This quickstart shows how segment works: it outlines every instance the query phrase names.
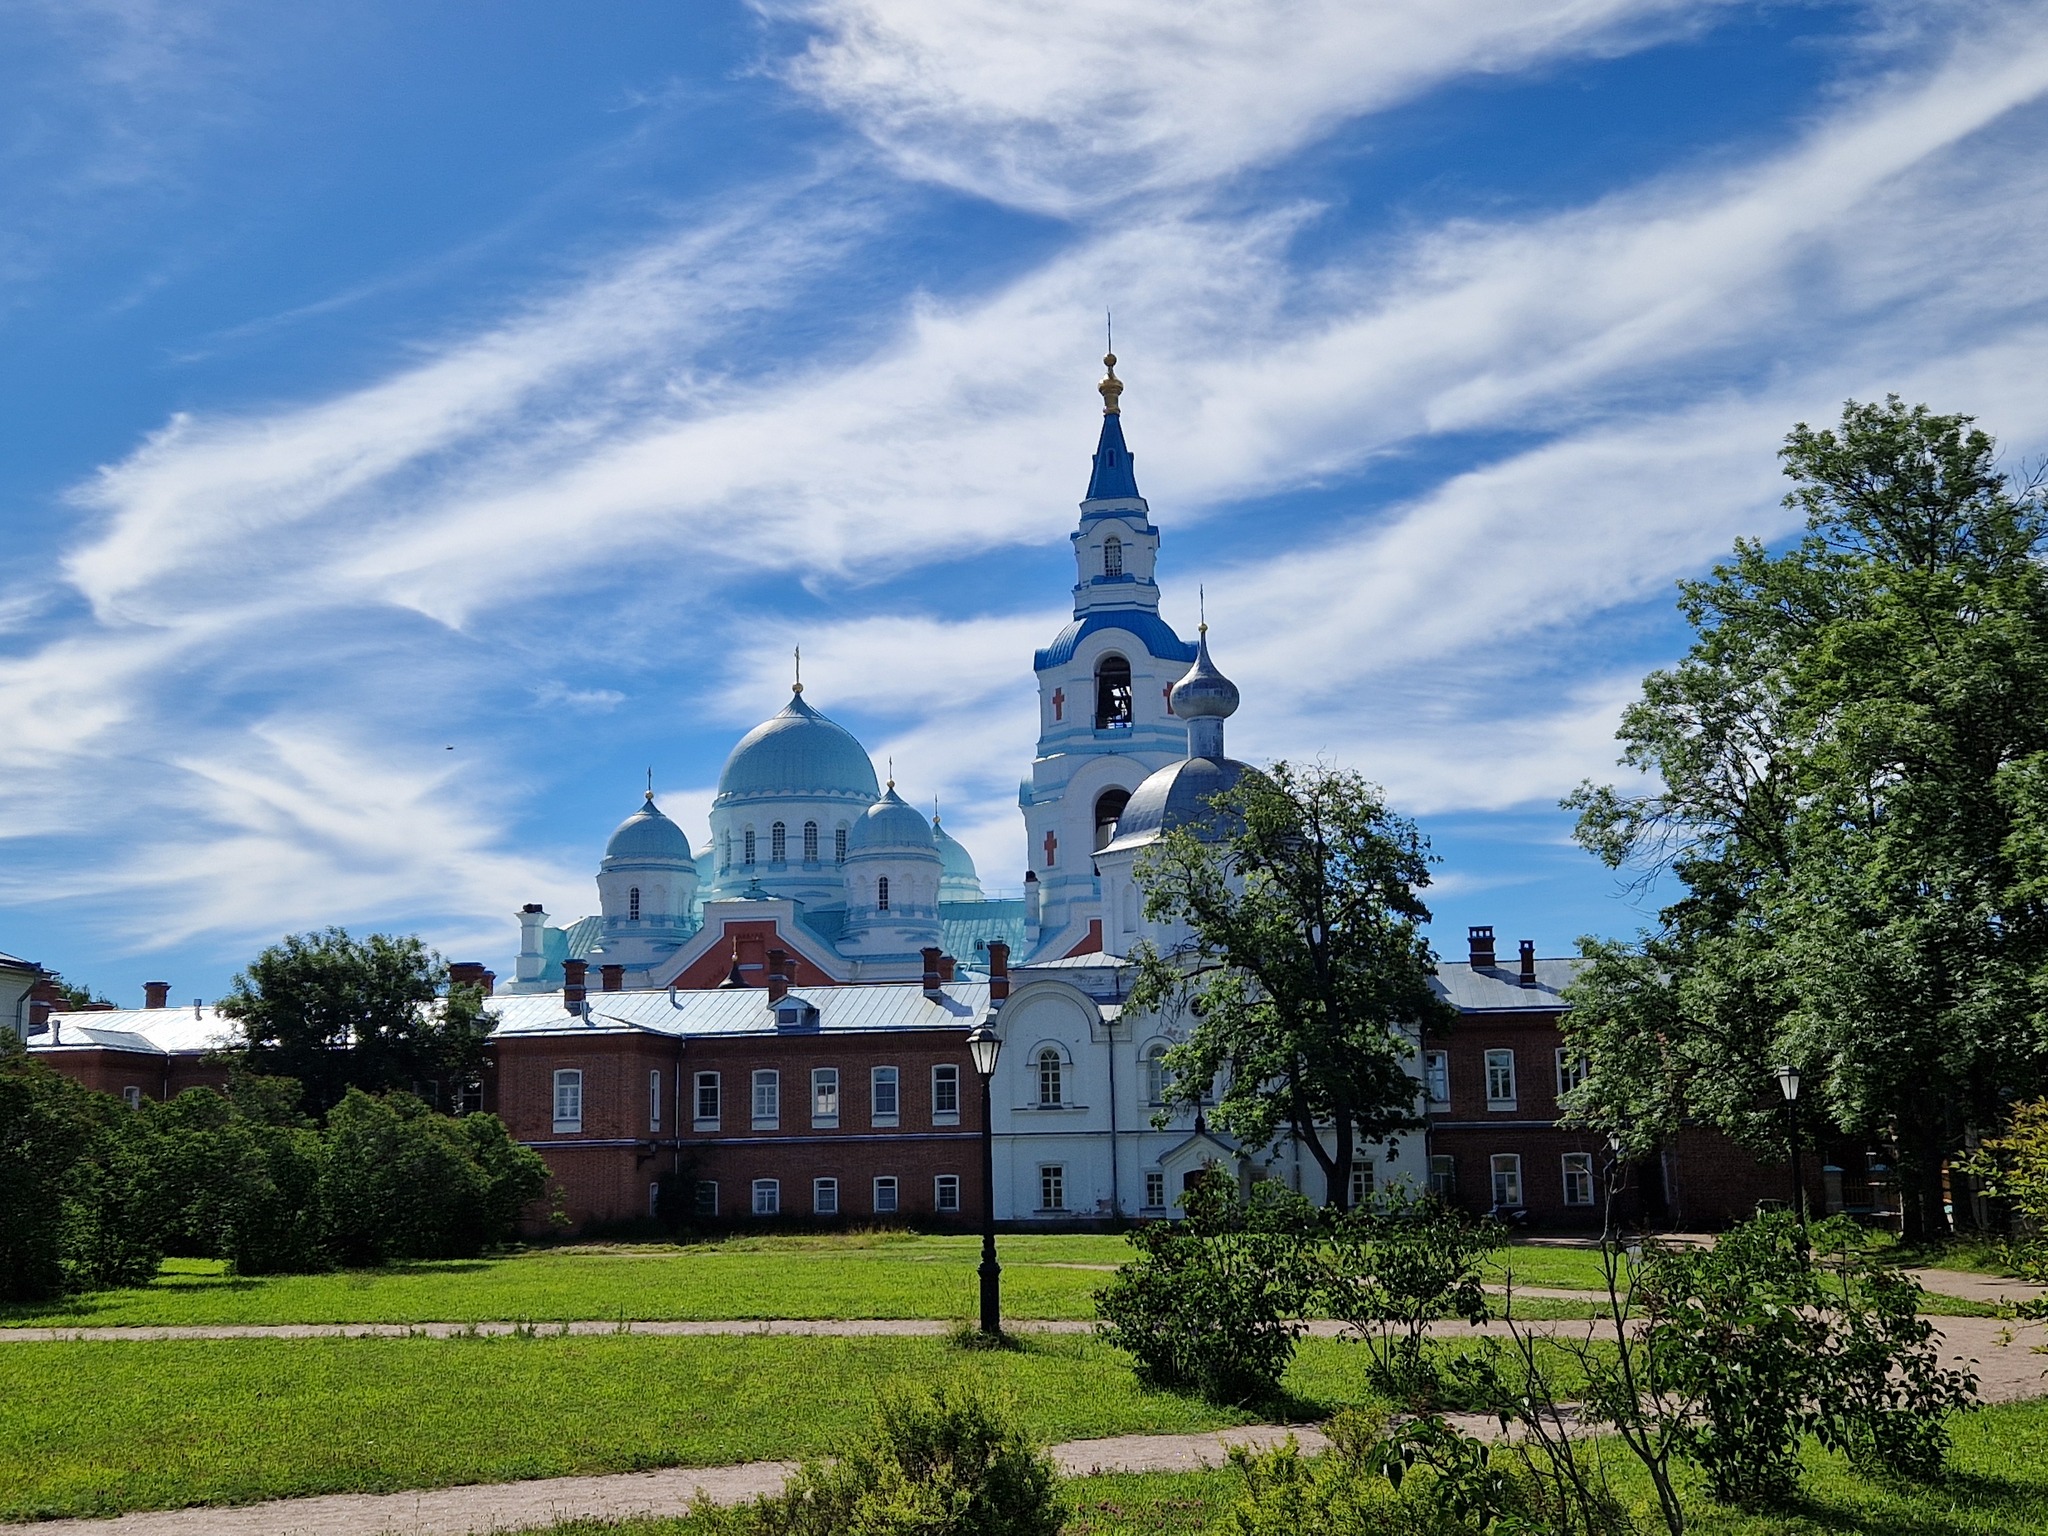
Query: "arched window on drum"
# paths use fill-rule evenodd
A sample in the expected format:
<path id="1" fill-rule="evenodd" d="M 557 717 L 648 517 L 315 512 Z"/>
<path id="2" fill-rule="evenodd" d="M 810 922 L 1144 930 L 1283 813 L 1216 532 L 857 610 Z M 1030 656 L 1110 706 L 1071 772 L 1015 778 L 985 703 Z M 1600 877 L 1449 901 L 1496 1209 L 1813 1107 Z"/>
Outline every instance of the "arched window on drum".
<path id="1" fill-rule="evenodd" d="M 1133 722 L 1132 672 L 1129 662 L 1120 655 L 1110 654 L 1103 657 L 1097 664 L 1096 675 L 1097 694 L 1095 724 L 1096 729 L 1129 728 Z"/>

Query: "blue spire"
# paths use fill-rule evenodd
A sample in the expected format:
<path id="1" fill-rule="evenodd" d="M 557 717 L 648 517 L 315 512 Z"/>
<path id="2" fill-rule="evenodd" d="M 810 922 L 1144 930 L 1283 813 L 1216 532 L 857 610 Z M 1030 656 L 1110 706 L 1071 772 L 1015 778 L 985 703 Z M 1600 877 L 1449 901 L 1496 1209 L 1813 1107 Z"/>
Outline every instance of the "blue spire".
<path id="1" fill-rule="evenodd" d="M 1120 396 L 1124 386 L 1114 373 L 1116 359 L 1113 351 L 1103 358 L 1108 374 L 1098 387 L 1104 399 L 1104 420 L 1085 500 L 1138 499 L 1132 456 L 1125 443 L 1120 424 Z"/>

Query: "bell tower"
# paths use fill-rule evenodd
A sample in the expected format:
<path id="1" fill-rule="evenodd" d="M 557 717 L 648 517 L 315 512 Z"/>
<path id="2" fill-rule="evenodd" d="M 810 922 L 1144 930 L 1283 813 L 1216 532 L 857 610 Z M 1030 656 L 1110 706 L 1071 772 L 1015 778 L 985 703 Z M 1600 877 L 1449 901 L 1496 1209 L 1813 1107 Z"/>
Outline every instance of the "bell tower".
<path id="1" fill-rule="evenodd" d="M 1076 564 L 1073 619 L 1034 659 L 1040 697 L 1040 732 L 1031 775 L 1020 788 L 1037 922 L 1031 927 L 1032 898 L 1027 897 L 1027 939 L 1036 958 L 1051 958 L 1099 947 L 1104 926 L 1093 853 L 1107 843 L 1128 796 L 1156 769 L 1187 755 L 1187 726 L 1173 715 L 1169 691 L 1197 655 L 1159 616 L 1155 572 L 1160 536 L 1137 485 L 1122 426 L 1115 356 L 1104 357 L 1103 420 L 1078 528 L 1071 538 Z"/>

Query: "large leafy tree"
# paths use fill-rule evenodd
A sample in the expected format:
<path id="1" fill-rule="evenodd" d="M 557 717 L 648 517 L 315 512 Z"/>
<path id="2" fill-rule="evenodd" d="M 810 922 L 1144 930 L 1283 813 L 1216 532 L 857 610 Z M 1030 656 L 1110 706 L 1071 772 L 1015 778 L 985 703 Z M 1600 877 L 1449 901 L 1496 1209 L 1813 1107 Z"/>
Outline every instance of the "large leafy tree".
<path id="1" fill-rule="evenodd" d="M 1414 1032 L 1446 1028 L 1455 1013 L 1430 985 L 1436 962 L 1420 928 L 1430 918 L 1418 892 L 1428 884 L 1431 854 L 1415 825 L 1389 810 L 1381 791 L 1353 772 L 1280 763 L 1215 797 L 1208 822 L 1167 832 L 1135 865 L 1149 918 L 1179 925 L 1186 941 L 1167 953 L 1143 944 L 1128 1006 L 1192 1020 L 1187 1036 L 1167 1053 L 1170 1098 L 1192 1107 L 1213 1081 L 1223 1085 L 1210 1115 L 1216 1125 L 1252 1147 L 1266 1146 L 1286 1127 L 1309 1149 L 1325 1173 L 1328 1204 L 1347 1203 L 1354 1146 L 1415 1125 Z"/>
<path id="2" fill-rule="evenodd" d="M 1789 1060 L 1817 1089 L 1801 1099 L 1843 1132 L 1889 1143 L 1902 1168 L 1908 1233 L 1920 1237 L 1943 1229 L 1943 1166 L 1961 1144 L 1997 1123 L 2014 1096 L 2041 1086 L 2048 1063 L 2048 582 L 2041 561 L 2047 525 L 2037 487 L 2001 473 L 1992 441 L 1968 419 L 1891 399 L 1847 404 L 1838 429 L 1794 428 L 1781 453 L 1806 533 L 1782 554 L 1747 540 L 1707 579 L 1681 585 L 1681 607 L 1696 637 L 1681 663 L 1650 675 L 1620 726 L 1625 761 L 1658 785 L 1640 794 L 1586 784 L 1570 798 L 1581 842 L 1611 865 L 1674 876 L 1679 895 L 1635 943 L 1583 942 L 1589 961 L 1566 1027 L 1595 1069 L 1571 1102 L 1578 1116 L 1643 1145 L 1688 1119 L 1708 1119 L 1758 1147 L 1783 1147 L 1773 1069 Z"/>
<path id="3" fill-rule="evenodd" d="M 477 989 L 449 985 L 443 960 L 414 936 L 371 935 L 360 941 L 337 927 L 289 937 L 262 952 L 235 981 L 219 1009 L 240 1024 L 244 1038 L 240 1065 L 257 1074 L 293 1078 L 303 1086 L 306 1108 L 324 1116 L 353 1086 L 375 1094 L 394 1089 L 419 1092 L 444 1105 L 482 1070 L 483 1039 L 489 1027 Z"/>

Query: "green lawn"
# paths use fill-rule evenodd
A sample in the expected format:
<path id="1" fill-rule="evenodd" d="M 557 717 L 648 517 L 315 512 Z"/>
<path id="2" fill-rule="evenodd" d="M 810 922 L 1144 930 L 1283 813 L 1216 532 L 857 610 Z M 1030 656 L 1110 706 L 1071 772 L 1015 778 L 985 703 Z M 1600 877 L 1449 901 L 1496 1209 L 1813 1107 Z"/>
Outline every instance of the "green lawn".
<path id="1" fill-rule="evenodd" d="M 526 1251 L 494 1259 L 403 1264 L 385 1270 L 237 1279 L 215 1261 L 174 1260 L 149 1287 L 94 1293 L 35 1308 L 9 1308 L 0 1325 L 173 1325 L 608 1319 L 967 1318 L 977 1310 L 979 1238 L 898 1233 L 760 1237 L 687 1245 L 584 1246 Z M 1093 1317 L 1092 1292 L 1109 1278 L 1103 1270 L 1062 1265 L 1117 1265 L 1131 1252 L 1119 1237 L 1104 1235 L 1022 1235 L 1002 1240 L 1005 1314 L 1016 1318 L 1068 1319 Z"/>

